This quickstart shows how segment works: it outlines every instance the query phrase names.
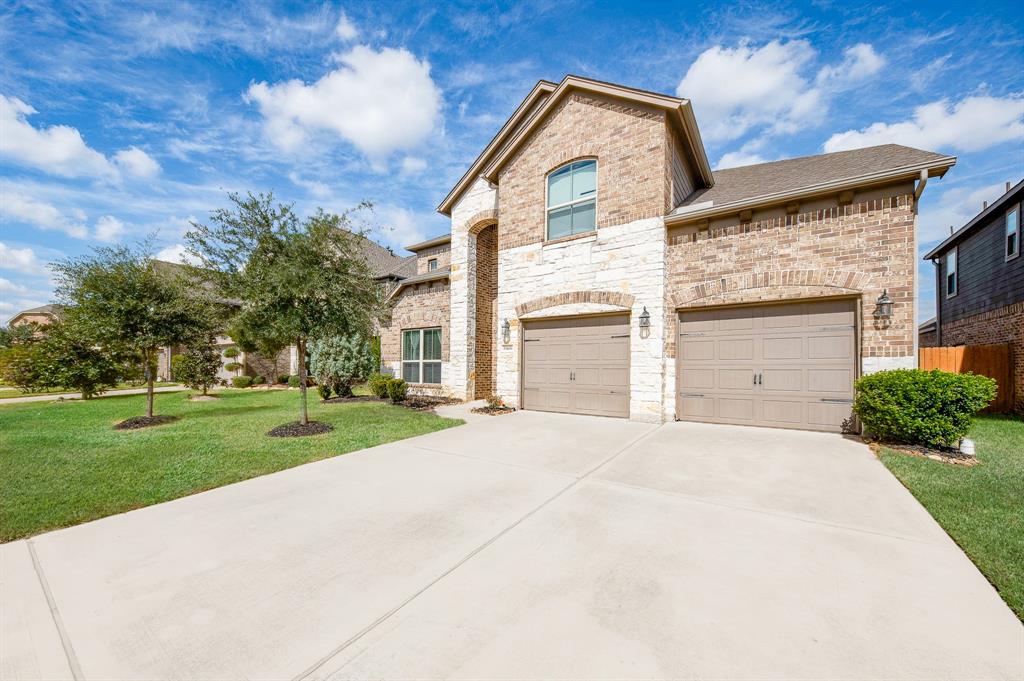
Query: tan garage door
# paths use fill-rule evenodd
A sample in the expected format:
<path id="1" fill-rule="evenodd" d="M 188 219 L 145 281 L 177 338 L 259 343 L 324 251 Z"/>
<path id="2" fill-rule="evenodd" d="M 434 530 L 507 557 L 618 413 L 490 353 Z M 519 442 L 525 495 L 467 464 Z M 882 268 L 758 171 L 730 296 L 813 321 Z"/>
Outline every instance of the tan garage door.
<path id="1" fill-rule="evenodd" d="M 783 427 L 838 432 L 851 413 L 856 354 L 855 302 L 849 299 L 681 312 L 679 320 L 677 383 L 679 391 L 676 414 L 682 420 Z"/>
<path id="2" fill-rule="evenodd" d="M 580 318 L 569 318 L 529 321 L 524 322 L 523 371 L 523 405 L 525 409 L 607 416 L 629 417 L 629 319 L 626 314 Z"/>

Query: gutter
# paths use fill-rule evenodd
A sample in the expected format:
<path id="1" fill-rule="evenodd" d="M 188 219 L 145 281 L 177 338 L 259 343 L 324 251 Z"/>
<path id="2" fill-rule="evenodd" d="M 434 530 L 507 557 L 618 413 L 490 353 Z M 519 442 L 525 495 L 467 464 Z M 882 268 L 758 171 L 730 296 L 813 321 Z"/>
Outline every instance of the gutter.
<path id="1" fill-rule="evenodd" d="M 440 280 L 446 280 L 450 278 L 450 270 L 446 269 L 444 270 L 438 270 L 436 274 L 430 276 L 426 275 L 419 275 L 405 279 L 399 282 L 395 289 L 388 295 L 386 300 L 390 300 L 406 287 L 422 283 L 427 283 Z"/>
<path id="2" fill-rule="evenodd" d="M 776 204 L 820 194 L 832 193 L 871 184 L 878 184 L 893 180 L 904 179 L 915 176 L 943 176 L 956 162 L 956 157 L 949 156 L 924 163 L 876 172 L 849 178 L 820 183 L 799 188 L 711 206 L 682 214 L 671 214 L 663 218 L 667 227 L 692 222 L 696 220 L 738 212 L 745 209 L 759 207 L 769 204 Z M 923 191 L 923 182 L 919 189 Z M 915 196 L 919 195 L 915 189 Z"/>

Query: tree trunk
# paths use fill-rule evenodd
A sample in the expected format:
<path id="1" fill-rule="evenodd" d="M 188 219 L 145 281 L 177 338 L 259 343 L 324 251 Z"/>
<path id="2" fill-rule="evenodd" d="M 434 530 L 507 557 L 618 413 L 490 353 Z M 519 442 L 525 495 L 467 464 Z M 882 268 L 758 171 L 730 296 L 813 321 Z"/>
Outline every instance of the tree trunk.
<path id="1" fill-rule="evenodd" d="M 144 352 L 145 372 L 147 384 L 147 417 L 153 417 L 154 413 L 154 399 L 155 377 L 154 356 L 152 350 Z"/>
<path id="2" fill-rule="evenodd" d="M 305 356 L 305 339 L 300 337 L 296 339 L 298 362 L 299 380 L 301 397 L 300 420 L 301 425 L 308 425 L 307 392 L 307 378 Z"/>

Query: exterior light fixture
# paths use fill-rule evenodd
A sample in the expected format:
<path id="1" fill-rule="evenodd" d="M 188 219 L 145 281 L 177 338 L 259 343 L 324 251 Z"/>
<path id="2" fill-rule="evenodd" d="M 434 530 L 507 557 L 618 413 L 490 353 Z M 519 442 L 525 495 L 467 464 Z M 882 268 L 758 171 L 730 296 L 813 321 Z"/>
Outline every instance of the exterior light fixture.
<path id="1" fill-rule="evenodd" d="M 876 301 L 876 307 L 875 314 L 878 318 L 887 320 L 892 317 L 893 300 L 889 297 L 886 288 Z"/>
<path id="2" fill-rule="evenodd" d="M 502 339 L 504 344 L 510 344 L 510 339 L 511 329 L 509 320 L 506 318 L 502 325 Z"/>
<path id="3" fill-rule="evenodd" d="M 639 322 L 640 334 L 642 338 L 647 338 L 650 333 L 651 316 L 644 305 L 641 315 L 639 317 Z"/>

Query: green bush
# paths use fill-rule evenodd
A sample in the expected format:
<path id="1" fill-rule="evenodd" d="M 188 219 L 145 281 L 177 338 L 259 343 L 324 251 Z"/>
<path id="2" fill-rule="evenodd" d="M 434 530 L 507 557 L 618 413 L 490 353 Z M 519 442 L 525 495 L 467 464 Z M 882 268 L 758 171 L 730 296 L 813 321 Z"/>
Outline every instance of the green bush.
<path id="1" fill-rule="evenodd" d="M 292 375 L 287 378 L 287 383 L 289 387 L 296 388 L 300 387 L 300 379 L 298 375 Z"/>
<path id="2" fill-rule="evenodd" d="M 14 345 L 0 351 L 0 383 L 17 387 L 23 392 L 38 392 L 51 386 L 47 374 L 47 365 L 41 343 Z"/>
<path id="3" fill-rule="evenodd" d="M 352 395 L 352 387 L 365 381 L 370 374 L 376 367 L 368 342 L 357 335 L 328 337 L 315 340 L 310 344 L 310 369 L 319 384 L 326 384 L 341 397 L 348 397 Z"/>
<path id="4" fill-rule="evenodd" d="M 320 384 L 316 387 L 321 399 L 326 400 L 330 399 L 332 391 L 330 386 L 325 384 Z"/>
<path id="5" fill-rule="evenodd" d="M 265 378 L 261 375 L 256 375 L 253 379 L 253 384 L 256 385 L 261 385 L 266 383 L 266 382 Z"/>
<path id="6" fill-rule="evenodd" d="M 373 395 L 379 398 L 384 398 L 388 396 L 388 383 L 391 379 L 391 377 L 378 373 L 370 376 L 368 383 L 368 388 Z"/>
<path id="7" fill-rule="evenodd" d="M 393 402 L 397 403 L 402 401 L 406 398 L 408 386 L 405 380 L 398 378 L 393 378 L 388 380 L 387 385 L 387 395 Z"/>
<path id="8" fill-rule="evenodd" d="M 233 387 L 238 388 L 249 388 L 252 384 L 252 377 L 246 376 L 236 376 L 231 379 Z"/>
<path id="9" fill-rule="evenodd" d="M 287 384 L 289 379 L 289 375 L 285 374 L 286 375 L 279 375 L 277 378 L 277 383 L 280 384 Z"/>
<path id="10" fill-rule="evenodd" d="M 954 374 L 937 370 L 927 371 L 917 369 L 882 371 L 862 377 L 855 384 L 856 395 L 853 408 L 866 430 L 873 436 L 886 441 L 929 446 L 954 445 L 970 430 L 973 415 L 992 401 L 996 394 L 996 383 L 993 379 L 973 374 Z"/>
<path id="11" fill-rule="evenodd" d="M 232 372 L 236 372 L 243 368 L 243 365 L 237 362 L 230 362 L 224 365 L 224 369 Z"/>
<path id="12" fill-rule="evenodd" d="M 216 385 L 218 372 L 221 366 L 221 356 L 211 336 L 203 342 L 197 342 L 189 346 L 184 353 L 172 357 L 172 378 L 196 390 L 201 390 L 203 395 L 206 395 L 210 387 Z"/>
<path id="13" fill-rule="evenodd" d="M 223 357 L 230 359 L 232 359 L 239 356 L 240 353 L 237 347 L 232 346 L 225 349 L 223 353 Z"/>

